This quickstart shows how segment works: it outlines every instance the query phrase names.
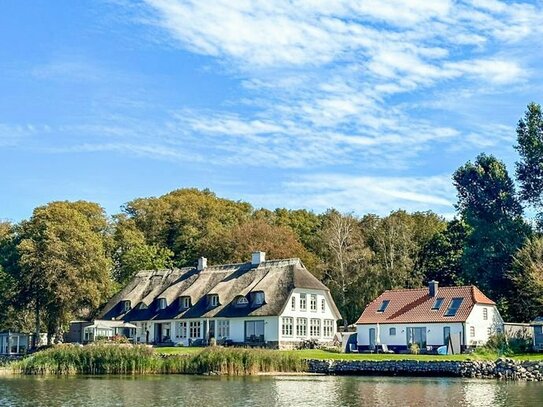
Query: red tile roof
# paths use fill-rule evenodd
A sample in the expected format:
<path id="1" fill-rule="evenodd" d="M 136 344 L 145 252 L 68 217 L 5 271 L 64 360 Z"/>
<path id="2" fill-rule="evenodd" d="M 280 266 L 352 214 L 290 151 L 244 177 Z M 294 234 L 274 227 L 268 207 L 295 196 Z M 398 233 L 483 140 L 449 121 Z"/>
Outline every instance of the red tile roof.
<path id="1" fill-rule="evenodd" d="M 495 303 L 487 297 L 475 286 L 461 286 L 459 287 L 439 287 L 435 297 L 430 297 L 428 288 L 387 290 L 368 305 L 358 320 L 356 324 L 379 323 L 455 322 L 465 322 L 475 304 L 495 305 Z M 444 316 L 453 298 L 464 298 L 455 316 Z M 436 298 L 444 298 L 439 310 L 431 310 Z M 384 312 L 377 312 L 384 300 L 390 301 Z"/>

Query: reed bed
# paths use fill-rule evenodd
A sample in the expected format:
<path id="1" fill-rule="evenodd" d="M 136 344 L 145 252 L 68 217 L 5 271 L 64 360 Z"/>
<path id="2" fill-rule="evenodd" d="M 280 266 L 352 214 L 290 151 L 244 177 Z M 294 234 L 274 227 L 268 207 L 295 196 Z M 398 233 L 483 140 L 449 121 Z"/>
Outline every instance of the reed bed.
<path id="1" fill-rule="evenodd" d="M 140 345 L 121 345 L 101 344 L 85 346 L 60 345 L 37 353 L 12 364 L 12 371 L 25 374 L 191 374 L 250 375 L 274 372 L 304 372 L 307 368 L 307 363 L 300 357 L 288 352 L 254 349 L 228 348 L 205 348 L 199 353 L 183 355 L 159 355 L 151 348 Z"/>

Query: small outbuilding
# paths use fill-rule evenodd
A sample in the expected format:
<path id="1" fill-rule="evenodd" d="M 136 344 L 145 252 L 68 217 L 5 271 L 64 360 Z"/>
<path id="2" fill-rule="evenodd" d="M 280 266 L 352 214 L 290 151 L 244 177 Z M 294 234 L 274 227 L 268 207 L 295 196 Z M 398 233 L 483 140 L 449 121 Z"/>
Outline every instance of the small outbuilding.
<path id="1" fill-rule="evenodd" d="M 543 316 L 540 316 L 535 319 L 531 324 L 533 328 L 533 346 L 535 351 L 543 351 Z"/>

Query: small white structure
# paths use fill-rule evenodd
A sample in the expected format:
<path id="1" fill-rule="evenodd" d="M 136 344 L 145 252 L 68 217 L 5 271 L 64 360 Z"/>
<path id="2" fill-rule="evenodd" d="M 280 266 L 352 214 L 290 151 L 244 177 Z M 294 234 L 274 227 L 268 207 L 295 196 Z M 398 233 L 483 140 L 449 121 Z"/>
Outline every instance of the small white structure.
<path id="1" fill-rule="evenodd" d="M 285 348 L 293 347 L 303 340 L 312 339 L 325 343 L 332 341 L 336 332 L 336 323 L 341 317 L 328 289 L 306 269 L 300 259 L 266 260 L 265 252 L 254 252 L 251 257 L 251 261 L 246 263 L 208 266 L 206 258 L 200 258 L 196 267 L 168 270 L 141 271 L 106 306 L 99 317 L 103 320 L 129 323 L 136 327 L 132 339 L 137 343 L 204 345 L 213 337 L 220 343 Z"/>
<path id="2" fill-rule="evenodd" d="M 494 302 L 487 297 L 475 286 L 449 287 L 440 287 L 436 281 L 430 281 L 428 288 L 387 290 L 367 306 L 357 322 L 357 344 L 360 351 L 375 350 L 377 345 L 387 345 L 388 349 L 399 352 L 408 350 L 411 345 L 416 343 L 422 351 L 430 351 L 447 344 L 450 336 L 463 348 L 479 346 L 485 344 L 491 335 L 503 331 L 503 321 Z"/>

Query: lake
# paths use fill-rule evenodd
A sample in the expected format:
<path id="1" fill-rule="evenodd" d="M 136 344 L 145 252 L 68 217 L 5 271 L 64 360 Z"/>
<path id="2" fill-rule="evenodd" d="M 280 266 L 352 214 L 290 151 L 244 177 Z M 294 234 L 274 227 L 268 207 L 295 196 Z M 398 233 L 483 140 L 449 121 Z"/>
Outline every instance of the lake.
<path id="1" fill-rule="evenodd" d="M 111 376 L 72 376 L 50 377 L 18 376 L 0 376 L 0 406 L 199 406 L 369 406 L 373 405 L 396 406 L 539 406 L 543 404 L 543 383 L 505 382 L 490 380 L 447 378 L 367 377 L 339 376 L 267 376 L 245 377 L 220 377 L 169 375 L 127 377 Z"/>

